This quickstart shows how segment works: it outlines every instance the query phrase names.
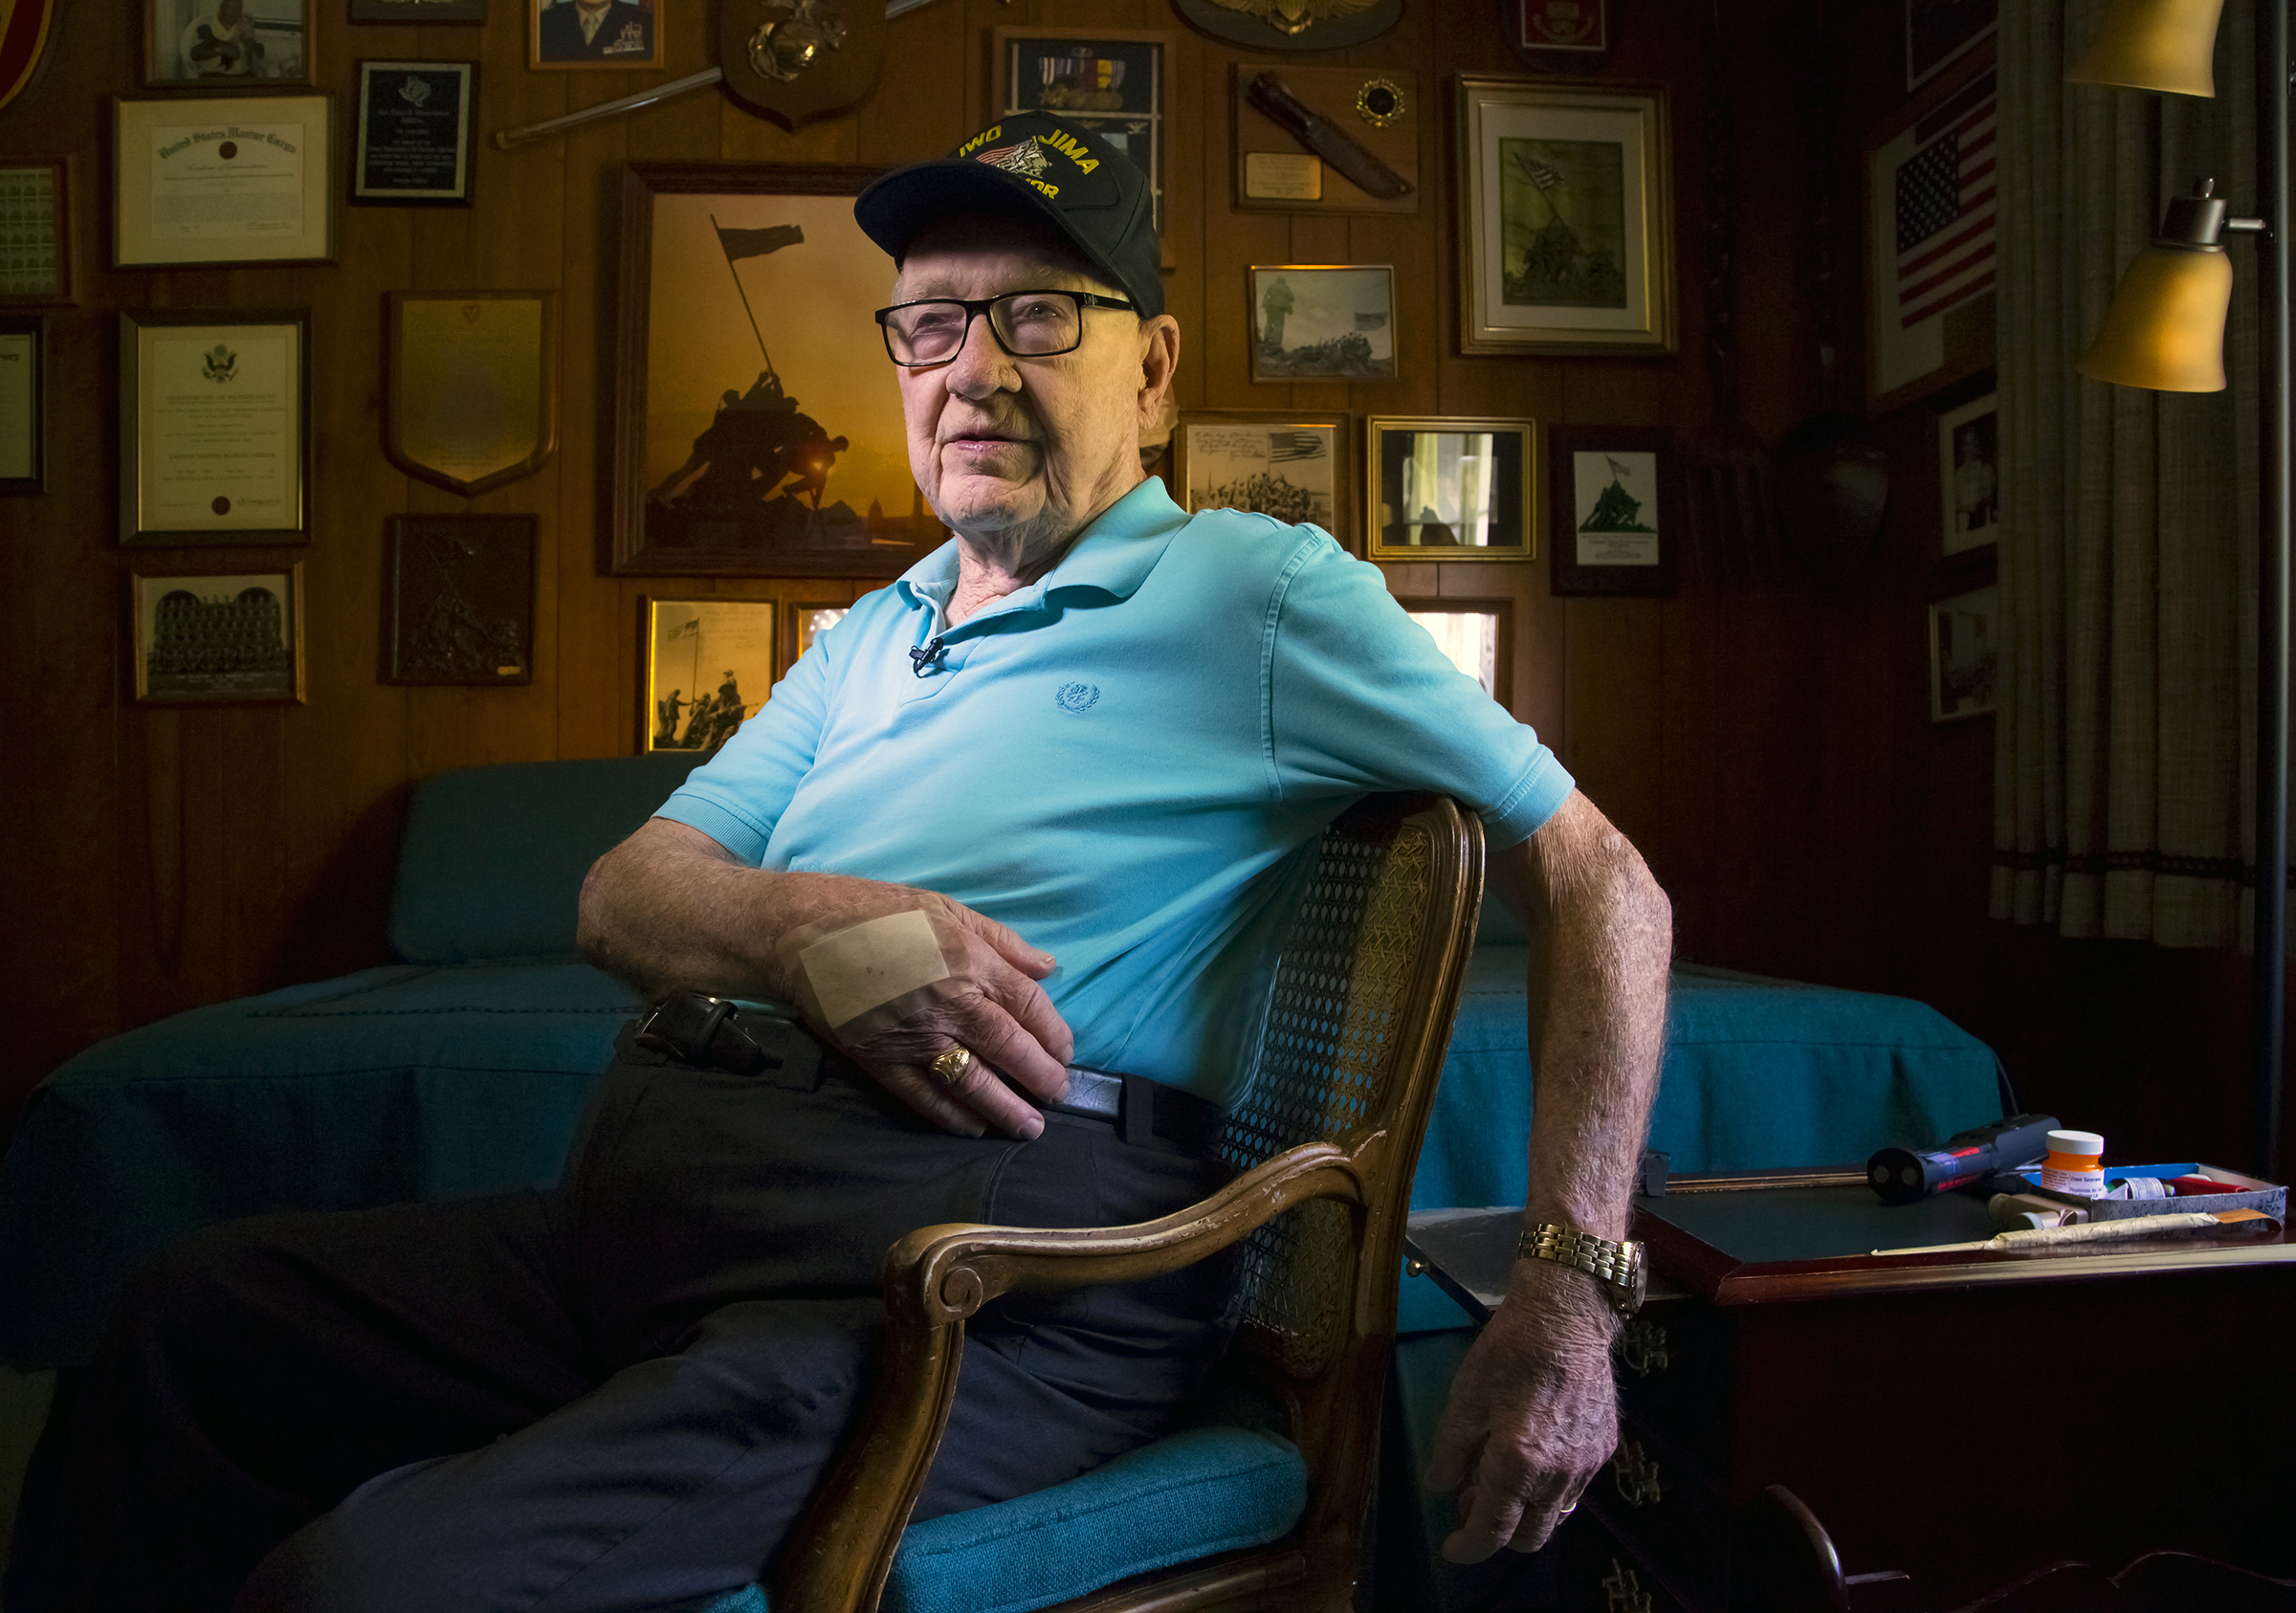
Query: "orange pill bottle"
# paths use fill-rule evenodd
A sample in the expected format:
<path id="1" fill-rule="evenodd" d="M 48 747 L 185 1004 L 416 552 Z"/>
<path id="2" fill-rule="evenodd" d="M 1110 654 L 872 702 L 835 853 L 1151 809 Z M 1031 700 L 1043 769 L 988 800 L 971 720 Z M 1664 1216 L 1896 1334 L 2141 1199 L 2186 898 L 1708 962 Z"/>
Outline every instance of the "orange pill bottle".
<path id="1" fill-rule="evenodd" d="M 2105 1193 L 2105 1179 L 2101 1164 L 2104 1139 L 2101 1135 L 2085 1131 L 2057 1130 L 2046 1133 L 2046 1154 L 2042 1173 L 2042 1185 L 2046 1191 L 2097 1199 Z"/>

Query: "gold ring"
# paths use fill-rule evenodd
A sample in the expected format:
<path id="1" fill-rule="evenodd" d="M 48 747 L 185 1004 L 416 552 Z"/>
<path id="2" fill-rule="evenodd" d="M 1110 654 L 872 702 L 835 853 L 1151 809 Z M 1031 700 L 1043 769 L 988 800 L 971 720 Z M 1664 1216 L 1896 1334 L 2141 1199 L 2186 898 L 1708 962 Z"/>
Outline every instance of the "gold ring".
<path id="1" fill-rule="evenodd" d="M 974 1056 L 970 1050 L 960 1045 L 954 1045 L 936 1055 L 928 1067 L 938 1084 L 945 1089 L 963 1076 L 973 1063 Z"/>

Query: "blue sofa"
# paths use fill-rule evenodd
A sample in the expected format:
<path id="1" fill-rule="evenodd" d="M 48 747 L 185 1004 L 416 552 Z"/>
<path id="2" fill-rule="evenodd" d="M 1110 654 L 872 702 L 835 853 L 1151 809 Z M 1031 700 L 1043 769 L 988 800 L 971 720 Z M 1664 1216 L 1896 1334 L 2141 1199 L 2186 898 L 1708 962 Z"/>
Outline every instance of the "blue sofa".
<path id="1" fill-rule="evenodd" d="M 629 989 L 581 961 L 573 950 L 574 902 L 585 868 L 673 790 L 695 758 L 672 755 L 474 768 L 427 780 L 411 802 L 393 892 L 389 964 L 187 1012 L 103 1042 L 62 1066 L 34 1094 L 0 1171 L 0 1358 L 25 1369 L 83 1360 L 126 1273 L 171 1238 L 200 1224 L 273 1209 L 452 1199 L 554 1182 L 583 1098 L 636 1001 Z M 1684 967 L 1673 975 L 1667 1050 L 1652 1139 L 1681 1171 L 1841 1162 L 1887 1143 L 1931 1139 L 2002 1113 L 1991 1050 L 1919 1004 Z M 1522 1203 L 1530 1110 L 1522 989 L 1528 952 L 1510 919 L 1489 907 L 1416 1182 L 1415 1208 Z M 1400 1364 L 1406 1432 L 1423 1462 L 1430 1405 L 1438 1407 L 1468 1320 L 1430 1282 L 1404 1283 Z M 1231 1452 L 1270 1525 L 1299 1484 L 1277 1473 L 1282 1454 L 1247 1445 Z M 960 1560 L 999 1525 L 978 1514 L 943 1520 L 903 1558 Z M 888 1606 L 935 1606 L 933 1584 L 911 1574 Z M 1012 1504 L 1091 1518 L 1090 1493 Z"/>

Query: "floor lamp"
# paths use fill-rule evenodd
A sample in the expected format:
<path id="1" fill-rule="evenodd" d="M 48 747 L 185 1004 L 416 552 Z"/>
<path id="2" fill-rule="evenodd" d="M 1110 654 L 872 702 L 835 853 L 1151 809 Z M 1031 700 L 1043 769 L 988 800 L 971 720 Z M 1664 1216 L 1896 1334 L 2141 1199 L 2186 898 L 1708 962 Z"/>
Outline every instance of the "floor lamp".
<path id="1" fill-rule="evenodd" d="M 2266 328 L 2263 521 L 2260 539 L 2254 979 L 2254 1097 L 2259 1159 L 2265 1180 L 2278 1181 L 2284 1078 L 2289 784 L 2286 723 L 2290 673 L 2291 419 L 2290 255 L 2290 0 L 2257 0 L 2265 102 L 2260 121 L 2263 217 L 2233 218 L 2208 180 L 2168 205 L 2159 235 L 2131 261 L 2079 371 L 2096 380 L 2152 389 L 2207 392 L 2226 387 L 2221 346 L 2234 272 L 2220 243 L 2227 233 L 2257 233 Z M 2091 48 L 2066 75 L 2070 81 L 2213 97 L 2212 56 L 2222 0 L 2115 0 Z"/>

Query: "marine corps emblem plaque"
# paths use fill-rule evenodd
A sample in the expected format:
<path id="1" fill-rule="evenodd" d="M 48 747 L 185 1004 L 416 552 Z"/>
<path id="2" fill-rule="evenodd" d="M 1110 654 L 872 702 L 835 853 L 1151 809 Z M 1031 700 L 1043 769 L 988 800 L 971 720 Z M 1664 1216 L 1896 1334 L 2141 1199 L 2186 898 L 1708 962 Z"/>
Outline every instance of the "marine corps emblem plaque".
<path id="1" fill-rule="evenodd" d="M 740 105 L 787 129 L 842 112 L 867 99 L 875 88 L 884 57 L 884 8 L 868 0 L 719 0 L 718 44 L 724 89 Z"/>

